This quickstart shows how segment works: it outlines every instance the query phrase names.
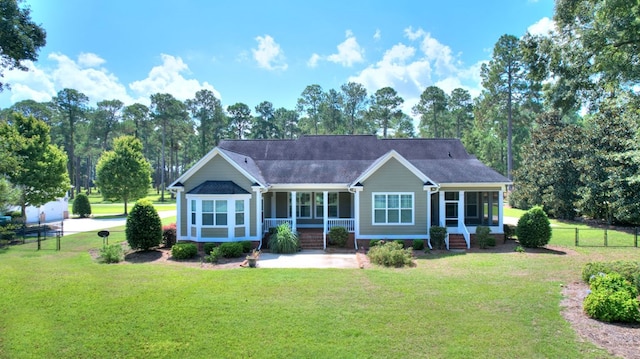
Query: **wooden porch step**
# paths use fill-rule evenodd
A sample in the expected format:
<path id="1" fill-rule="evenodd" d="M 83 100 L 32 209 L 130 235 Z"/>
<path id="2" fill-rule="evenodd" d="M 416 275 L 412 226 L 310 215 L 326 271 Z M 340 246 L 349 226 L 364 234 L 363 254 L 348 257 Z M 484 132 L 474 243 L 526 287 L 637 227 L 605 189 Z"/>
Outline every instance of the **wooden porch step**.
<path id="1" fill-rule="evenodd" d="M 463 235 L 461 234 L 449 234 L 449 249 L 467 249 L 467 245 Z"/>

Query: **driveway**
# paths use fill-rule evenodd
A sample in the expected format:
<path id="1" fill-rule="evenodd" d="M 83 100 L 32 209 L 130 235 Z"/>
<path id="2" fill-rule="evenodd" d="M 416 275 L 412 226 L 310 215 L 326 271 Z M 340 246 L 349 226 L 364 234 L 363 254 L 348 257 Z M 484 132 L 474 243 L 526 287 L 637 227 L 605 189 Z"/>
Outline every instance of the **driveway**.
<path id="1" fill-rule="evenodd" d="M 98 231 L 120 226 L 124 226 L 126 223 L 126 217 L 112 218 L 104 218 L 97 217 L 93 218 L 69 218 L 64 220 L 62 225 L 65 234 L 72 234 L 81 232 Z M 162 218 L 173 216 L 177 213 L 173 210 L 169 211 L 162 211 L 158 212 L 159 216 Z M 48 224 L 56 226 L 60 226 L 60 221 L 50 222 Z"/>

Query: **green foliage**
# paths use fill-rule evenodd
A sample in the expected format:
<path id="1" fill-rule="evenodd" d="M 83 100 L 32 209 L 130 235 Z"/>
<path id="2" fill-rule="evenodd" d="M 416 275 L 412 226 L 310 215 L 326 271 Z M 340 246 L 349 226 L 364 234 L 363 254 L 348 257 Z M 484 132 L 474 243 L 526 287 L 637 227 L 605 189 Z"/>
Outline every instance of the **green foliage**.
<path id="1" fill-rule="evenodd" d="M 240 243 L 242 246 L 242 252 L 244 253 L 248 253 L 252 251 L 253 247 L 253 245 L 251 241 L 241 241 Z"/>
<path id="2" fill-rule="evenodd" d="M 640 261 L 614 261 L 610 262 L 589 262 L 583 267 L 582 274 L 582 279 L 588 284 L 591 278 L 600 274 L 618 273 L 619 274 L 628 281 L 636 286 L 640 292 Z"/>
<path id="3" fill-rule="evenodd" d="M 524 247 L 523 247 L 519 245 L 515 247 L 514 251 L 520 253 L 524 253 L 525 251 Z"/>
<path id="4" fill-rule="evenodd" d="M 480 249 L 485 249 L 489 246 L 495 246 L 495 238 L 494 238 L 490 236 L 491 230 L 489 227 L 485 226 L 480 226 L 476 227 L 476 240 Z"/>
<path id="5" fill-rule="evenodd" d="M 588 316 L 592 318 L 607 322 L 640 322 L 640 306 L 637 298 L 638 294 L 638 289 L 618 273 L 610 273 L 596 275 L 590 279 L 590 287 L 591 291 L 584 300 L 584 309 Z"/>
<path id="6" fill-rule="evenodd" d="M 221 255 L 226 258 L 234 258 L 241 257 L 243 253 L 243 245 L 239 242 L 224 242 L 218 247 Z"/>
<path id="7" fill-rule="evenodd" d="M 381 240 L 377 239 L 373 239 L 375 240 L 370 240 L 369 245 L 370 248 L 381 244 Z"/>
<path id="8" fill-rule="evenodd" d="M 432 226 L 430 229 L 430 240 L 433 247 L 433 248 L 438 249 L 440 250 L 445 248 L 445 240 L 447 232 L 446 228 L 444 227 L 436 226 Z"/>
<path id="9" fill-rule="evenodd" d="M 159 245 L 162 241 L 162 227 L 161 220 L 151 201 L 144 199 L 138 201 L 134 206 L 126 221 L 126 239 L 132 249 L 137 250 L 137 249 L 146 250 Z"/>
<path id="10" fill-rule="evenodd" d="M 413 240 L 412 246 L 414 250 L 423 250 L 425 247 L 425 241 L 421 239 L 417 239 Z"/>
<path id="11" fill-rule="evenodd" d="M 167 248 L 171 248 L 176 242 L 177 238 L 177 232 L 176 223 L 172 223 L 162 227 L 162 241 L 163 245 Z"/>
<path id="12" fill-rule="evenodd" d="M 380 265 L 388 267 L 397 267 L 412 266 L 412 248 L 404 249 L 402 245 L 394 241 L 392 242 L 386 242 L 382 244 L 371 247 L 367 254 L 371 262 Z"/>
<path id="13" fill-rule="evenodd" d="M 194 258 L 198 253 L 196 244 L 190 243 L 178 243 L 173 246 L 171 250 L 173 258 L 177 260 L 181 260 Z"/>
<path id="14" fill-rule="evenodd" d="M 328 234 L 329 240 L 329 244 L 341 247 L 345 247 L 348 237 L 348 231 L 343 227 L 339 226 L 335 226 L 330 229 Z"/>
<path id="15" fill-rule="evenodd" d="M 79 218 L 84 218 L 91 215 L 91 205 L 89 199 L 87 195 L 83 193 L 78 193 L 73 202 L 72 209 L 72 213 L 81 217 Z"/>
<path id="16" fill-rule="evenodd" d="M 0 177 L 0 213 L 3 213 L 7 210 L 12 206 L 19 203 L 20 194 L 19 190 L 15 187 L 10 184 L 4 177 Z M 0 173 L 3 173 L 0 169 Z"/>
<path id="17" fill-rule="evenodd" d="M 151 184 L 151 166 L 142 153 L 143 148 L 140 140 L 132 136 L 124 136 L 114 140 L 114 150 L 104 152 L 98 161 L 96 168 L 96 183 L 100 190 L 104 200 L 123 200 L 125 213 L 127 215 L 127 202 L 145 197 Z"/>
<path id="18" fill-rule="evenodd" d="M 542 207 L 536 206 L 525 213 L 518 221 L 517 232 L 518 239 L 521 245 L 525 247 L 534 248 L 544 246 L 550 242 L 552 232 L 549 220 Z"/>
<path id="19" fill-rule="evenodd" d="M 270 236 L 269 242 L 269 246 L 270 250 L 274 253 L 280 253 L 289 254 L 297 252 L 300 246 L 299 241 L 297 234 L 293 233 L 288 223 L 283 223 L 277 227 L 276 232 Z"/>
<path id="20" fill-rule="evenodd" d="M 117 243 L 116 244 L 106 245 L 100 249 L 100 255 L 99 260 L 104 263 L 118 263 L 124 259 L 124 251 L 121 244 Z"/>
<path id="21" fill-rule="evenodd" d="M 204 244 L 204 251 L 205 255 L 209 255 L 213 249 L 218 247 L 218 244 L 214 242 L 207 242 L 205 243 Z"/>
<path id="22" fill-rule="evenodd" d="M 221 252 L 220 247 L 211 247 L 211 249 L 209 253 L 205 258 L 206 261 L 212 263 L 218 263 L 219 259 L 223 256 Z"/>
<path id="23" fill-rule="evenodd" d="M 515 235 L 517 230 L 517 226 L 515 226 L 508 224 L 504 224 L 503 226 L 503 230 L 505 238 L 505 240 L 510 239 Z"/>
<path id="24" fill-rule="evenodd" d="M 393 241 L 402 247 L 400 248 L 405 248 L 405 244 L 404 240 L 395 240 Z"/>

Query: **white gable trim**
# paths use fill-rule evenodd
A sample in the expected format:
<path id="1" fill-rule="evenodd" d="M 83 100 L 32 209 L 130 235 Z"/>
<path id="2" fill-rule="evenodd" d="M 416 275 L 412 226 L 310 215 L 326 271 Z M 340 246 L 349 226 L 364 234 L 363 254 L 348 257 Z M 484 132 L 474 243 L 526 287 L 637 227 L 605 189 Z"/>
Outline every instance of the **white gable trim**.
<path id="1" fill-rule="evenodd" d="M 436 182 L 432 180 L 426 175 L 418 169 L 405 158 L 393 149 L 384 155 L 374 161 L 357 179 L 352 182 L 351 187 L 359 182 L 363 182 L 378 170 L 391 159 L 395 159 L 422 181 L 423 183 L 430 182 L 437 186 Z"/>
<path id="2" fill-rule="evenodd" d="M 259 187 L 267 187 L 259 181 L 249 173 L 241 167 L 227 155 L 217 147 L 212 150 L 181 176 L 170 185 L 168 187 L 171 191 L 182 187 L 174 187 L 177 182 L 185 183 L 190 177 L 206 165 L 216 156 L 220 156 L 230 164 L 243 175 L 253 183 L 258 183 Z"/>

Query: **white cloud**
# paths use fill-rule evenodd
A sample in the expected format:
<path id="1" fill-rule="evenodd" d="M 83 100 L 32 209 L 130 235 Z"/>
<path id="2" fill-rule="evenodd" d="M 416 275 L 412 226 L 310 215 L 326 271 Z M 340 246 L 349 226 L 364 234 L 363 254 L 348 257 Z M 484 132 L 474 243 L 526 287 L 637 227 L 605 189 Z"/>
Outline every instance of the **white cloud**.
<path id="1" fill-rule="evenodd" d="M 551 19 L 547 17 L 543 17 L 543 18 L 527 28 L 527 32 L 533 35 L 549 35 L 549 33 L 553 32 L 555 28 L 555 22 Z"/>
<path id="2" fill-rule="evenodd" d="M 364 62 L 364 49 L 361 48 L 356 39 L 356 38 L 350 30 L 347 30 L 345 36 L 346 38 L 344 42 L 340 43 L 337 47 L 338 53 L 329 55 L 326 60 L 340 64 L 346 67 L 351 67 L 355 63 Z"/>
<path id="3" fill-rule="evenodd" d="M 414 32 L 411 26 L 404 30 L 405 36 L 410 40 L 416 40 L 424 36 L 427 33 L 421 28 L 420 28 Z"/>
<path id="4" fill-rule="evenodd" d="M 93 53 L 81 53 L 78 57 L 78 64 L 79 66 L 87 68 L 92 67 L 98 67 L 106 62 L 106 61 L 97 55 Z"/>
<path id="5" fill-rule="evenodd" d="M 10 85 L 10 89 L 5 89 L 2 94 L 2 97 L 7 97 L 12 104 L 23 100 L 32 99 L 39 102 L 49 101 L 56 94 L 55 85 L 52 80 L 45 71 L 36 67 L 34 63 L 30 61 L 24 61 L 23 63 L 28 69 L 28 71 L 11 70 L 6 72 L 3 81 Z"/>
<path id="6" fill-rule="evenodd" d="M 318 63 L 322 58 L 321 56 L 315 53 L 314 53 L 307 62 L 307 66 L 311 68 L 313 68 L 317 67 Z"/>
<path id="7" fill-rule="evenodd" d="M 381 39 L 381 33 L 380 29 L 376 29 L 376 30 L 373 36 L 373 39 L 376 40 L 376 41 Z"/>
<path id="8" fill-rule="evenodd" d="M 149 103 L 149 98 L 152 94 L 159 93 L 168 93 L 182 101 L 193 97 L 196 92 L 202 89 L 206 89 L 210 90 L 220 99 L 220 93 L 210 84 L 206 82 L 201 83 L 195 79 L 188 79 L 183 76 L 183 73 L 189 73 L 189 69 L 186 63 L 185 64 L 181 58 L 161 53 L 162 65 L 153 67 L 146 78 L 142 80 L 132 82 L 129 86 L 145 103 Z"/>
<path id="9" fill-rule="evenodd" d="M 269 70 L 286 70 L 288 66 L 285 61 L 284 53 L 281 49 L 279 44 L 277 44 L 271 36 L 267 35 L 263 37 L 258 35 L 255 39 L 258 43 L 258 49 L 252 49 L 253 56 L 259 67 Z"/>

